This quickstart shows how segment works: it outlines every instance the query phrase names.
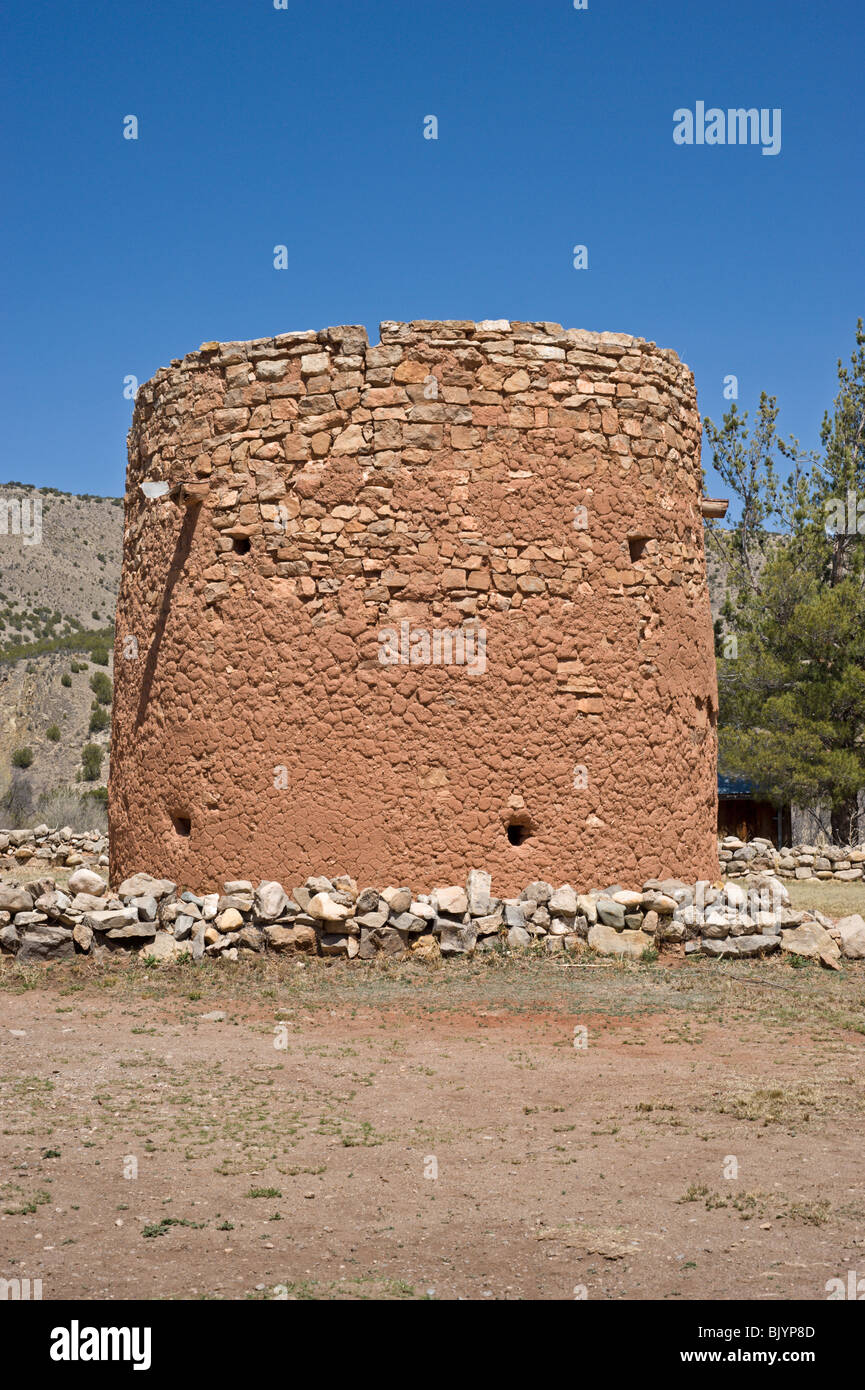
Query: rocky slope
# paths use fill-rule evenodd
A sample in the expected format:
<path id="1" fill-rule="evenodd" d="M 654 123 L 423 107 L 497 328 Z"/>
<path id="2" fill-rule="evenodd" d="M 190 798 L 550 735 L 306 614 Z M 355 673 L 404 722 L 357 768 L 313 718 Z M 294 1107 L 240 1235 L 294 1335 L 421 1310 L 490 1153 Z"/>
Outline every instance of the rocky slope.
<path id="1" fill-rule="evenodd" d="M 94 823 L 94 804 L 88 802 L 83 819 L 76 813 L 81 791 L 104 786 L 107 776 L 108 728 L 90 731 L 91 709 L 95 696 L 90 683 L 96 672 L 111 678 L 113 619 L 122 550 L 122 499 L 71 495 L 10 482 L 0 485 L 0 803 L 9 809 L 3 819 L 23 822 L 46 818 L 60 824 L 71 818 Z M 90 742 L 103 749 L 101 768 L 93 780 L 80 783 L 82 749 Z"/>

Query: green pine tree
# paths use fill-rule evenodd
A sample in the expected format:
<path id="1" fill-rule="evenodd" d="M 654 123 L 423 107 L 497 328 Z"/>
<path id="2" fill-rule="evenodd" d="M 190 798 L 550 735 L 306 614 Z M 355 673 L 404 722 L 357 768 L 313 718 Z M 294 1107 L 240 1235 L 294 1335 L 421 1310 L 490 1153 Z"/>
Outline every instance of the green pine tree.
<path id="1" fill-rule="evenodd" d="M 825 812 L 825 829 L 836 844 L 859 841 L 858 793 L 865 787 L 865 333 L 860 319 L 849 367 L 838 363 L 838 390 L 832 411 L 823 418 L 821 455 L 804 456 L 794 439 L 782 444 L 775 432 L 775 399 L 762 396 L 756 425 L 749 435 L 746 418 L 732 408 L 719 428 L 706 420 L 706 435 L 715 452 L 715 465 L 742 507 L 733 531 L 709 540 L 726 548 L 731 577 L 723 612 L 726 633 L 735 637 L 736 654 L 722 655 L 718 661 L 720 766 L 726 773 L 748 777 L 776 804 L 792 802 Z M 778 471 L 783 458 L 789 464 L 789 480 L 781 484 Z"/>

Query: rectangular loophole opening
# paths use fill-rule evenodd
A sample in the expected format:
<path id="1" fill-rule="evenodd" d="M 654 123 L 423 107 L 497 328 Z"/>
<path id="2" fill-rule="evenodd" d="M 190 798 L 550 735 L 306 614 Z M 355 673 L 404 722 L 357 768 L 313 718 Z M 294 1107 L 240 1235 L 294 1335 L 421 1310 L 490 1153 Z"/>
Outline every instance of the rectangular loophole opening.
<path id="1" fill-rule="evenodd" d="M 628 545 L 631 563 L 636 563 L 643 558 L 649 537 L 642 537 L 636 536 L 628 538 Z"/>

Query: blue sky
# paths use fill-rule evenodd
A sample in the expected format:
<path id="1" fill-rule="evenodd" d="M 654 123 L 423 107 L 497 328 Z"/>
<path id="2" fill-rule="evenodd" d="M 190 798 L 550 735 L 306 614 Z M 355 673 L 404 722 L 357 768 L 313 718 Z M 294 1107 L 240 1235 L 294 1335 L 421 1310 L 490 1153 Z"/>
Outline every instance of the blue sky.
<path id="1" fill-rule="evenodd" d="M 2 436 L 0 477 L 81 492 L 122 493 L 131 402 L 122 397 L 127 374 L 140 379 L 208 339 L 240 339 L 342 323 L 364 323 L 375 342 L 380 319 L 507 317 L 634 333 L 676 349 L 696 374 L 701 413 L 721 419 L 724 376 L 738 376 L 740 409 L 753 409 L 762 388 L 779 396 L 782 429 L 816 446 L 821 416 L 834 395 L 836 359 L 851 352 L 856 317 L 865 313 L 865 120 L 861 98 L 865 19 L 863 0 L 594 0 L 581 12 L 568 0 L 291 0 L 283 11 L 267 0 L 148 0 L 143 3 L 6 2 L 0 99 L 4 153 Z M 751 146 L 676 146 L 672 112 L 700 101 L 709 106 L 782 108 L 782 149 L 774 158 Z M 423 139 L 423 119 L 433 113 L 439 120 L 439 140 Z M 288 245 L 290 269 L 273 269 L 274 245 Z M 138 116 L 139 140 L 123 140 L 123 117 Z M 588 246 L 589 269 L 573 269 L 572 247 Z"/>

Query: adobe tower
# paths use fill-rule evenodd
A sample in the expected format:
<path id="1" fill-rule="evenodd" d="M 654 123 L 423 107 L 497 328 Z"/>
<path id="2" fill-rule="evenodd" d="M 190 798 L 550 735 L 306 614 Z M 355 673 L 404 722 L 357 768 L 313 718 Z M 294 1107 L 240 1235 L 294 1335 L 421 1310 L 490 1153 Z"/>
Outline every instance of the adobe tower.
<path id="1" fill-rule="evenodd" d="M 552 323 L 424 322 L 381 324 L 381 342 L 372 348 L 362 327 L 340 327 L 242 343 L 212 343 L 159 371 L 138 393 L 129 444 L 123 573 L 118 607 L 110 791 L 111 879 L 146 869 L 203 890 L 231 878 L 274 878 L 292 886 L 314 872 L 421 888 L 463 880 L 468 867 L 489 869 L 498 894 L 516 892 L 534 877 L 586 887 L 616 880 L 631 888 L 651 877 L 716 878 L 716 681 L 702 534 L 699 418 L 692 375 L 672 352 L 624 335 L 566 330 Z"/>

